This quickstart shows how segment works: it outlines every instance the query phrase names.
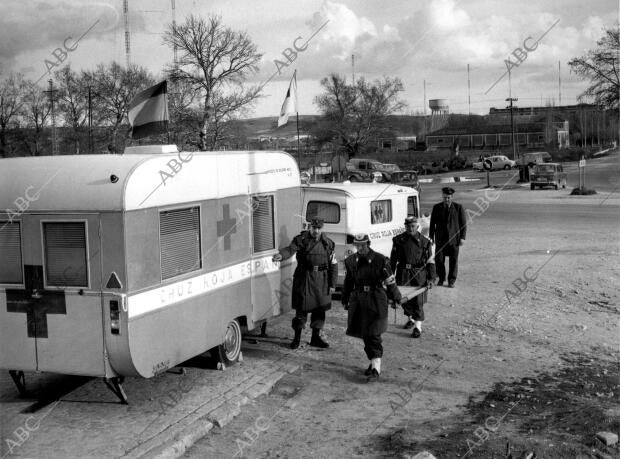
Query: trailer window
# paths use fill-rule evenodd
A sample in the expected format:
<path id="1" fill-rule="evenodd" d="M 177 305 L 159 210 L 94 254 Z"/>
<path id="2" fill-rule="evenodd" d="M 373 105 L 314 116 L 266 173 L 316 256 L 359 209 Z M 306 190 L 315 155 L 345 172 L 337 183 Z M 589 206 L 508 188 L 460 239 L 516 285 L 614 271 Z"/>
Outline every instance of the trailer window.
<path id="1" fill-rule="evenodd" d="M 86 222 L 43 222 L 45 262 L 46 281 L 48 286 L 60 286 L 88 287 L 88 279 L 86 237 Z"/>
<path id="2" fill-rule="evenodd" d="M 417 196 L 409 196 L 407 202 L 407 216 L 412 216 L 419 217 L 418 210 L 418 200 Z"/>
<path id="3" fill-rule="evenodd" d="M 325 223 L 336 224 L 340 222 L 340 208 L 339 204 L 332 202 L 314 201 L 310 201 L 307 206 L 306 221 L 310 221 L 314 218 L 322 218 Z"/>
<path id="4" fill-rule="evenodd" d="M 371 217 L 371 224 L 375 224 L 386 223 L 392 221 L 392 200 L 381 200 L 379 201 L 373 201 L 370 203 Z"/>
<path id="5" fill-rule="evenodd" d="M 273 196 L 252 196 L 252 220 L 253 242 L 253 252 L 256 253 L 276 248 L 275 247 L 274 218 L 273 205 Z"/>
<path id="6" fill-rule="evenodd" d="M 23 282 L 20 228 L 20 222 L 12 222 L 0 221 L 0 260 L 3 260 L 0 264 L 0 284 L 20 284 Z"/>
<path id="7" fill-rule="evenodd" d="M 160 249 L 162 280 L 164 280 L 197 270 L 202 268 L 200 229 L 200 207 L 194 207 L 160 212 Z"/>

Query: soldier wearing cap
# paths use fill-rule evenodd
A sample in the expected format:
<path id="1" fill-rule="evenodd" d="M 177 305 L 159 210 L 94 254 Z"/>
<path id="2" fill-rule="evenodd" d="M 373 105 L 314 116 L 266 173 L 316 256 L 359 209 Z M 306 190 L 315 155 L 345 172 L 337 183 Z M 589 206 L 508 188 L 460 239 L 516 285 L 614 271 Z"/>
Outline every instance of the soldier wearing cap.
<path id="1" fill-rule="evenodd" d="M 299 347 L 302 331 L 307 321 L 308 313 L 311 313 L 311 319 L 312 337 L 309 345 L 321 348 L 326 348 L 330 346 L 321 336 L 321 331 L 324 327 L 326 311 L 331 308 L 331 296 L 334 291 L 337 280 L 337 261 L 334 255 L 334 242 L 321 232 L 325 221 L 319 218 L 315 218 L 310 221 L 310 229 L 302 232 L 294 238 L 289 246 L 279 249 L 279 253 L 274 255 L 273 260 L 277 262 L 288 259 L 296 253 L 297 266 L 293 276 L 292 307 L 297 311 L 292 323 L 295 335 L 290 348 L 295 349 Z"/>
<path id="2" fill-rule="evenodd" d="M 402 286 L 414 286 L 431 288 L 436 277 L 434 259 L 434 248 L 431 240 L 419 232 L 419 222 L 416 216 L 410 216 L 405 219 L 405 232 L 400 234 L 393 238 L 393 245 L 390 258 L 391 269 L 395 274 L 397 285 Z M 402 305 L 404 312 L 408 319 L 404 328 L 409 329 L 413 327 L 412 338 L 419 338 L 421 334 L 421 327 L 424 320 L 424 313 L 423 306 L 427 300 L 427 290 Z"/>
<path id="3" fill-rule="evenodd" d="M 431 215 L 429 233 L 430 239 L 434 241 L 436 248 L 435 260 L 438 279 L 438 285 L 442 286 L 446 279 L 445 260 L 445 256 L 449 257 L 448 287 L 454 287 L 458 272 L 458 265 L 459 247 L 463 245 L 466 237 L 466 215 L 463 207 L 459 204 L 451 200 L 455 190 L 449 187 L 442 188 L 443 202 L 437 204 L 433 207 Z"/>
<path id="4" fill-rule="evenodd" d="M 369 381 L 378 379 L 381 369 L 381 360 L 383 353 L 381 334 L 387 330 L 388 310 L 388 297 L 400 304 L 401 296 L 390 268 L 389 260 L 381 254 L 373 251 L 370 247 L 370 241 L 367 234 L 355 235 L 354 244 L 358 251 L 346 258 L 345 263 L 346 272 L 342 295 L 343 306 L 348 310 L 348 323 L 346 334 L 355 337 L 362 338 L 364 342 L 364 349 L 370 364 L 365 373 Z"/>

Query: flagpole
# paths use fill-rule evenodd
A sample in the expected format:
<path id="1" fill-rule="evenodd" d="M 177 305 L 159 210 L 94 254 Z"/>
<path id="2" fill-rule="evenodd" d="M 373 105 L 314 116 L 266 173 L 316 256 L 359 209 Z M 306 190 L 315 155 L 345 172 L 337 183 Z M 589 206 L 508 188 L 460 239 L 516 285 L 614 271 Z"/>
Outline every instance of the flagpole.
<path id="1" fill-rule="evenodd" d="M 301 162 L 300 143 L 299 124 L 298 105 L 297 94 L 297 90 L 296 69 L 293 76 L 295 80 L 295 100 L 296 116 L 297 136 L 298 158 L 298 166 L 300 170 L 301 168 Z"/>

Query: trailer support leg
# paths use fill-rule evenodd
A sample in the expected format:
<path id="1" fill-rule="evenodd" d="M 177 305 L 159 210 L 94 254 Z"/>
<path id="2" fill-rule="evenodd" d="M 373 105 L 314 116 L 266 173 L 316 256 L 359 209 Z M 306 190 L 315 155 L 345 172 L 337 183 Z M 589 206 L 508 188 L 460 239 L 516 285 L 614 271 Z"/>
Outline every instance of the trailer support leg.
<path id="1" fill-rule="evenodd" d="M 261 332 L 260 336 L 263 337 L 267 337 L 267 332 L 266 334 L 267 326 L 267 321 L 265 321 L 261 326 Z"/>
<path id="2" fill-rule="evenodd" d="M 186 373 L 186 371 L 184 367 L 174 367 L 167 370 L 166 369 L 166 373 L 181 375 L 185 375 Z"/>
<path id="3" fill-rule="evenodd" d="M 26 394 L 25 376 L 23 371 L 21 371 L 9 370 L 9 373 L 18 390 L 18 391 L 22 396 Z"/>
<path id="4" fill-rule="evenodd" d="M 128 405 L 127 397 L 121 384 L 124 382 L 124 377 L 120 377 L 104 378 L 104 381 L 106 385 L 119 399 L 122 404 Z"/>

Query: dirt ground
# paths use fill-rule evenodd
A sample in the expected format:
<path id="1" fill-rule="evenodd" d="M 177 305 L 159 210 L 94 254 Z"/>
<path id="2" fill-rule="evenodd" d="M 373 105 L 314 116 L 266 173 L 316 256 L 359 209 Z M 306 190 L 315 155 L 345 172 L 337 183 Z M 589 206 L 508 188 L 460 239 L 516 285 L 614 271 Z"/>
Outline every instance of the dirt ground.
<path id="1" fill-rule="evenodd" d="M 569 190 L 532 192 L 521 186 L 507 187 L 497 195 L 486 194 L 479 182 L 456 184 L 455 200 L 471 210 L 485 198 L 489 208 L 472 219 L 459 261 L 460 271 L 456 288 L 437 287 L 431 290 L 421 339 L 412 339 L 408 330 L 403 330 L 404 315 L 390 311 L 390 329 L 383 335 L 385 351 L 380 381 L 368 384 L 362 373 L 368 364 L 361 340 L 345 336 L 346 315 L 339 302 L 334 301 L 324 330 L 332 346 L 325 351 L 308 347 L 309 330 L 296 354 L 302 369 L 283 378 L 271 393 L 244 407 L 242 414 L 222 429 L 214 429 L 186 453 L 186 457 L 330 458 L 335 457 L 409 457 L 426 450 L 438 458 L 516 458 L 530 451 L 543 458 L 597 458 L 620 457 L 619 446 L 606 446 L 594 435 L 601 430 L 620 434 L 619 322 L 620 314 L 620 266 L 619 262 L 620 195 L 569 198 Z M 244 348 L 270 353 L 289 352 L 291 314 L 269 323 L 268 338 L 246 337 Z M 439 200 L 441 184 L 424 187 L 423 211 Z"/>

